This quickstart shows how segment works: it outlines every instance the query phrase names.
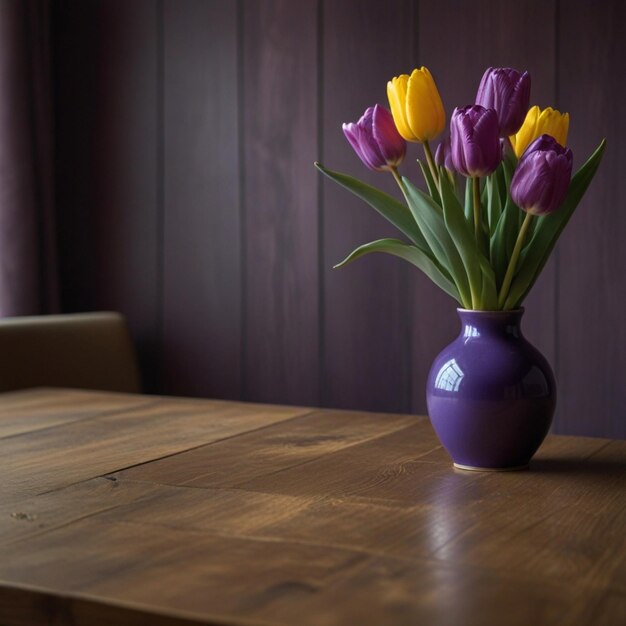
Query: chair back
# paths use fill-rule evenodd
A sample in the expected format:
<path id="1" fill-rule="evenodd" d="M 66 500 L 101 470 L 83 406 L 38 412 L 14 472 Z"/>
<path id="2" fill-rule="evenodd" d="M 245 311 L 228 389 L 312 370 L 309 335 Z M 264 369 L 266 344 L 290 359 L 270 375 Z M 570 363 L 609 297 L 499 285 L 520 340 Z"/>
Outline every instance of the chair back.
<path id="1" fill-rule="evenodd" d="M 0 320 L 0 392 L 35 387 L 64 387 L 137 393 L 141 391 L 140 377 L 135 349 L 124 316 L 114 312 L 91 313 L 8 318 Z"/>

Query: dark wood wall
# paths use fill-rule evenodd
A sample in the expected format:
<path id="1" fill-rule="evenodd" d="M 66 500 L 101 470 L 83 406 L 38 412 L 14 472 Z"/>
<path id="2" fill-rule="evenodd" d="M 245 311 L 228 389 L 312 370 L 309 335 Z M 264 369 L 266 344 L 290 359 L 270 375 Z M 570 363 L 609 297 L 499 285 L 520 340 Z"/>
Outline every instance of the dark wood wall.
<path id="1" fill-rule="evenodd" d="M 532 71 L 534 104 L 555 106 L 572 114 L 570 142 L 579 164 L 604 135 L 609 141 L 602 169 L 527 303 L 525 333 L 552 361 L 559 383 L 557 432 L 626 437 L 626 277 L 626 210 L 619 173 L 626 165 L 626 130 L 623 113 L 626 5 L 618 0 L 478 0 L 244 0 L 56 0 L 54 14 L 57 141 L 57 204 L 59 212 L 63 307 L 67 310 L 114 308 L 127 314 L 140 350 L 148 389 L 167 393 L 391 411 L 424 412 L 424 382 L 432 359 L 458 330 L 454 303 L 409 266 L 378 254 L 337 272 L 330 268 L 356 245 L 393 232 L 377 215 L 337 187 L 320 179 L 312 165 L 316 159 L 392 190 L 391 180 L 365 171 L 342 136 L 340 123 L 357 119 L 367 105 L 386 102 L 385 85 L 390 77 L 424 63 L 434 73 L 448 110 L 471 101 L 486 65 L 510 65 Z M 404 170 L 410 172 L 418 150 L 412 145 Z"/>

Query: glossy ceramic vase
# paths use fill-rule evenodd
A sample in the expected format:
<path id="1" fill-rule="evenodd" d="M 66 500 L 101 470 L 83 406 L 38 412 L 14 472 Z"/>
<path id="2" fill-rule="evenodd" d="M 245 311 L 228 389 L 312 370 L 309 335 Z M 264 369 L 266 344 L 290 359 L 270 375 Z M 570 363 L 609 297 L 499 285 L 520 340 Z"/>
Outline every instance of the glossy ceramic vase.
<path id="1" fill-rule="evenodd" d="M 523 309 L 512 311 L 475 311 L 458 309 L 461 325 L 461 334 L 438 355 L 432 366 L 427 383 L 427 403 L 431 422 L 442 444 L 451 456 L 455 466 L 460 469 L 489 471 L 522 469 L 526 467 L 548 432 L 556 404 L 555 380 L 549 364 L 542 354 L 523 337 L 520 327 Z"/>

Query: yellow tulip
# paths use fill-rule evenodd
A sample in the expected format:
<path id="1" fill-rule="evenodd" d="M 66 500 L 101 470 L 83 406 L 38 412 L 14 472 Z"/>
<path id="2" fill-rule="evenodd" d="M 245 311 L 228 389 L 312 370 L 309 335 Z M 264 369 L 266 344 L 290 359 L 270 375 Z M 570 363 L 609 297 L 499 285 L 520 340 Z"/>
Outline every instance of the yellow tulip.
<path id="1" fill-rule="evenodd" d="M 510 137 L 511 144 L 518 158 L 522 155 L 530 143 L 543 134 L 547 134 L 551 136 L 562 146 L 566 146 L 569 124 L 569 113 L 562 114 L 557 110 L 548 107 L 542 111 L 539 107 L 535 105 L 528 112 L 524 122 L 517 134 Z"/>
<path id="2" fill-rule="evenodd" d="M 422 67 L 413 71 L 410 76 L 405 74 L 391 79 L 387 85 L 387 93 L 394 122 L 399 133 L 405 140 L 424 143 L 432 139 L 441 133 L 445 126 L 446 117 L 442 101 L 432 76 L 427 68 Z"/>

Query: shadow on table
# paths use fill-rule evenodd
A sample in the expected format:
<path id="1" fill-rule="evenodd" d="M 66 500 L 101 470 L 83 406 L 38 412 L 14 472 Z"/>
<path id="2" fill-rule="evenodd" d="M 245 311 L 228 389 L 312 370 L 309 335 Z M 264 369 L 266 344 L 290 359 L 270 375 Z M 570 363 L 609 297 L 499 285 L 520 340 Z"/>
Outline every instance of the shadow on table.
<path id="1" fill-rule="evenodd" d="M 607 460 L 581 459 L 556 459 L 544 458 L 531 461 L 529 469 L 532 472 L 575 475 L 580 476 L 604 476 L 608 478 L 617 478 L 626 479 L 626 462 L 619 460 L 611 461 Z"/>

